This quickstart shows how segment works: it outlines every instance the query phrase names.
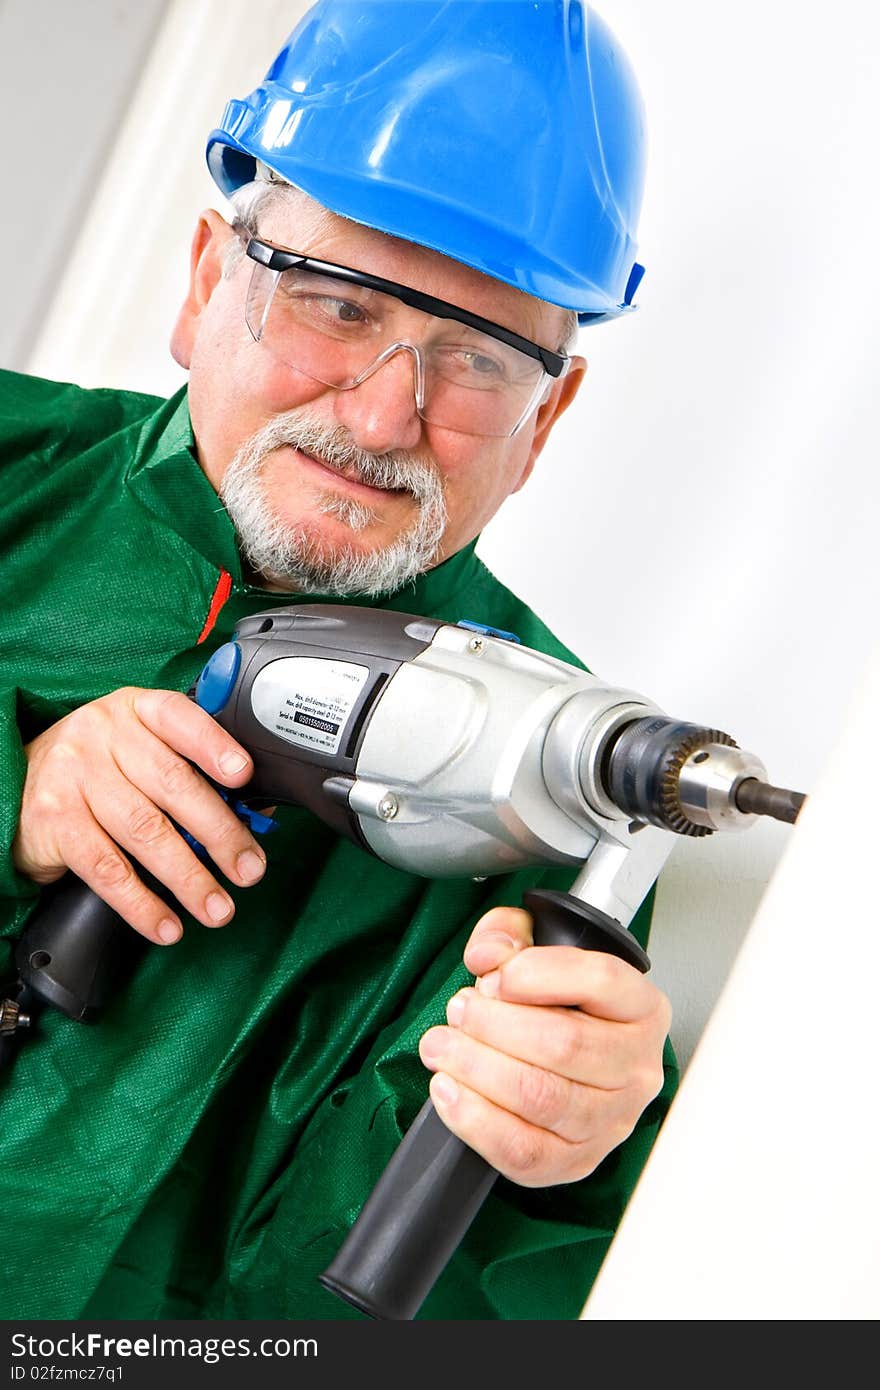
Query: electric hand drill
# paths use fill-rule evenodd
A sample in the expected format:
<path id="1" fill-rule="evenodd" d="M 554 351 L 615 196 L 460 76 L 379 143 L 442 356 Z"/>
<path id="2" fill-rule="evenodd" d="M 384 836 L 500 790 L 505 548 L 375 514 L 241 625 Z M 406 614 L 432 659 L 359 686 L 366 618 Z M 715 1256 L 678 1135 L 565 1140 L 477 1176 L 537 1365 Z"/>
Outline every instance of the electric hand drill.
<path id="1" fill-rule="evenodd" d="M 536 945 L 566 944 L 612 952 L 644 972 L 650 961 L 627 928 L 675 843 L 669 832 L 693 836 L 746 828 L 761 814 L 793 822 L 805 797 L 768 784 L 764 765 L 720 731 L 671 719 L 642 695 L 608 686 L 594 675 L 520 645 L 515 635 L 470 622 L 454 624 L 386 610 L 297 604 L 246 618 L 204 667 L 192 694 L 252 754 L 255 770 L 236 809 L 252 817 L 250 806 L 298 803 L 389 865 L 427 877 L 489 876 L 527 865 L 569 864 L 576 873 L 570 894 L 531 890 L 522 903 L 532 913 Z M 456 1247 L 498 1174 L 449 1132 L 427 1102 L 393 1157 L 336 1259 L 321 1278 L 326 1287 L 374 1317 L 412 1318 Z M 120 935 L 117 915 L 78 880 L 73 879 L 32 918 L 15 952 L 23 993 L 0 1007 L 0 1032 L 21 1024 L 21 999 L 53 1003 L 74 1019 L 93 1018 L 108 983 L 109 962 Z"/>

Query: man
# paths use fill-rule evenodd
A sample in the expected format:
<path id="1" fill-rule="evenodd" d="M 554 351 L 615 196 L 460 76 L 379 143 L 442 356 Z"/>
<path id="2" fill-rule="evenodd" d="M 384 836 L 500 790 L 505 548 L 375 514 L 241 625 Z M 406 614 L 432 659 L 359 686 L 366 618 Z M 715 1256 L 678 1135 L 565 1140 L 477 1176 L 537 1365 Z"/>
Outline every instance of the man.
<path id="1" fill-rule="evenodd" d="M 3 1085 L 3 1212 L 24 1237 L 8 1263 L 4 1317 L 358 1317 L 317 1283 L 425 1096 L 426 1071 L 439 1117 L 503 1175 L 421 1314 L 439 1318 L 574 1317 L 579 1310 L 667 1105 L 675 1068 L 663 1062 L 669 1004 L 648 979 L 610 955 L 534 947 L 521 892 L 538 881 L 567 888 L 570 875 L 526 871 L 488 882 L 423 880 L 383 866 L 296 807 L 278 808 L 279 828 L 263 847 L 204 778 L 241 788 L 253 772 L 249 755 L 183 693 L 240 617 L 309 596 L 489 622 L 552 654 L 574 659 L 474 557 L 479 529 L 528 477 L 554 424 L 576 394 L 586 363 L 568 354 L 574 319 L 624 313 L 639 277 L 632 237 L 641 184 L 638 101 L 622 54 L 596 15 L 552 5 L 319 3 L 302 21 L 256 93 L 230 105 L 207 150 L 210 168 L 234 205 L 231 223 L 208 211 L 195 230 L 189 290 L 171 341 L 189 387 L 169 402 L 11 378 L 4 393 L 6 829 L 5 932 L 12 939 L 32 909 L 37 889 L 73 869 L 152 945 L 94 1030 L 49 1015 Z M 141 880 L 132 859 L 174 893 L 175 912 Z M 209 864 L 194 855 L 176 825 L 205 846 Z M 34 1270 L 33 1247 L 64 1252 Z"/>

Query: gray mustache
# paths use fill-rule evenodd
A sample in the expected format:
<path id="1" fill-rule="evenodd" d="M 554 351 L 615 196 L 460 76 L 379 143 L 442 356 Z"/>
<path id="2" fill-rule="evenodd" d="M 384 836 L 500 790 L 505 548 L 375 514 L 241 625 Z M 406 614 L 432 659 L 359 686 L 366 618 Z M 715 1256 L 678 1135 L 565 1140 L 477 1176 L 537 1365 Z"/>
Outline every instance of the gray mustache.
<path id="1" fill-rule="evenodd" d="M 302 417 L 291 419 L 281 416 L 267 424 L 252 441 L 258 455 L 286 445 L 300 449 L 334 471 L 353 474 L 357 481 L 385 490 L 406 490 L 420 502 L 435 499 L 442 486 L 435 470 L 423 460 L 406 451 L 393 451 L 380 455 L 375 455 L 358 447 L 343 426 L 328 427 Z"/>

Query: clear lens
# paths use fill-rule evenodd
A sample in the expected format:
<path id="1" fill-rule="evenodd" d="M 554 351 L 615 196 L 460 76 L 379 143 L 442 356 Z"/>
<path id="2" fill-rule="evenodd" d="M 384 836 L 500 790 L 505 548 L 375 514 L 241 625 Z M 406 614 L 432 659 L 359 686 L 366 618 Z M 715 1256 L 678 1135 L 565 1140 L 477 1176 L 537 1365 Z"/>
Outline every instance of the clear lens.
<path id="1" fill-rule="evenodd" d="M 414 351 L 421 365 L 418 413 L 428 422 L 476 435 L 507 437 L 515 432 L 539 400 L 546 378 L 542 365 L 519 350 L 456 321 L 437 317 L 403 304 L 390 295 L 335 278 L 296 268 L 279 273 L 255 262 L 246 305 L 246 320 L 253 337 L 294 370 L 336 389 L 354 388 L 382 366 L 381 358 L 392 348 Z"/>

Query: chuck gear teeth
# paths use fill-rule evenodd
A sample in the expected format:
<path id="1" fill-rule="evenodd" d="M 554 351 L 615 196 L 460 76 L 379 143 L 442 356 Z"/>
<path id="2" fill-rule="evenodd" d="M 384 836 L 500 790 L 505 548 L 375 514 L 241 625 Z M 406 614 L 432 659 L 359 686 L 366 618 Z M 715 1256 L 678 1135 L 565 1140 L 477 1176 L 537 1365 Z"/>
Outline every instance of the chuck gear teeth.
<path id="1" fill-rule="evenodd" d="M 11 998 L 0 999 L 0 1036 L 7 1036 L 28 1025 L 30 1021 L 29 1016 L 21 1011 L 19 1004 Z"/>
<path id="2" fill-rule="evenodd" d="M 692 754 L 711 744 L 720 744 L 731 747 L 738 746 L 728 734 L 718 730 L 697 728 L 682 737 L 678 743 L 667 752 L 660 767 L 659 790 L 659 805 L 664 824 L 676 833 L 693 837 L 705 836 L 713 833 L 712 828 L 697 824 L 690 820 L 682 808 L 678 792 L 680 774 L 685 763 Z"/>

